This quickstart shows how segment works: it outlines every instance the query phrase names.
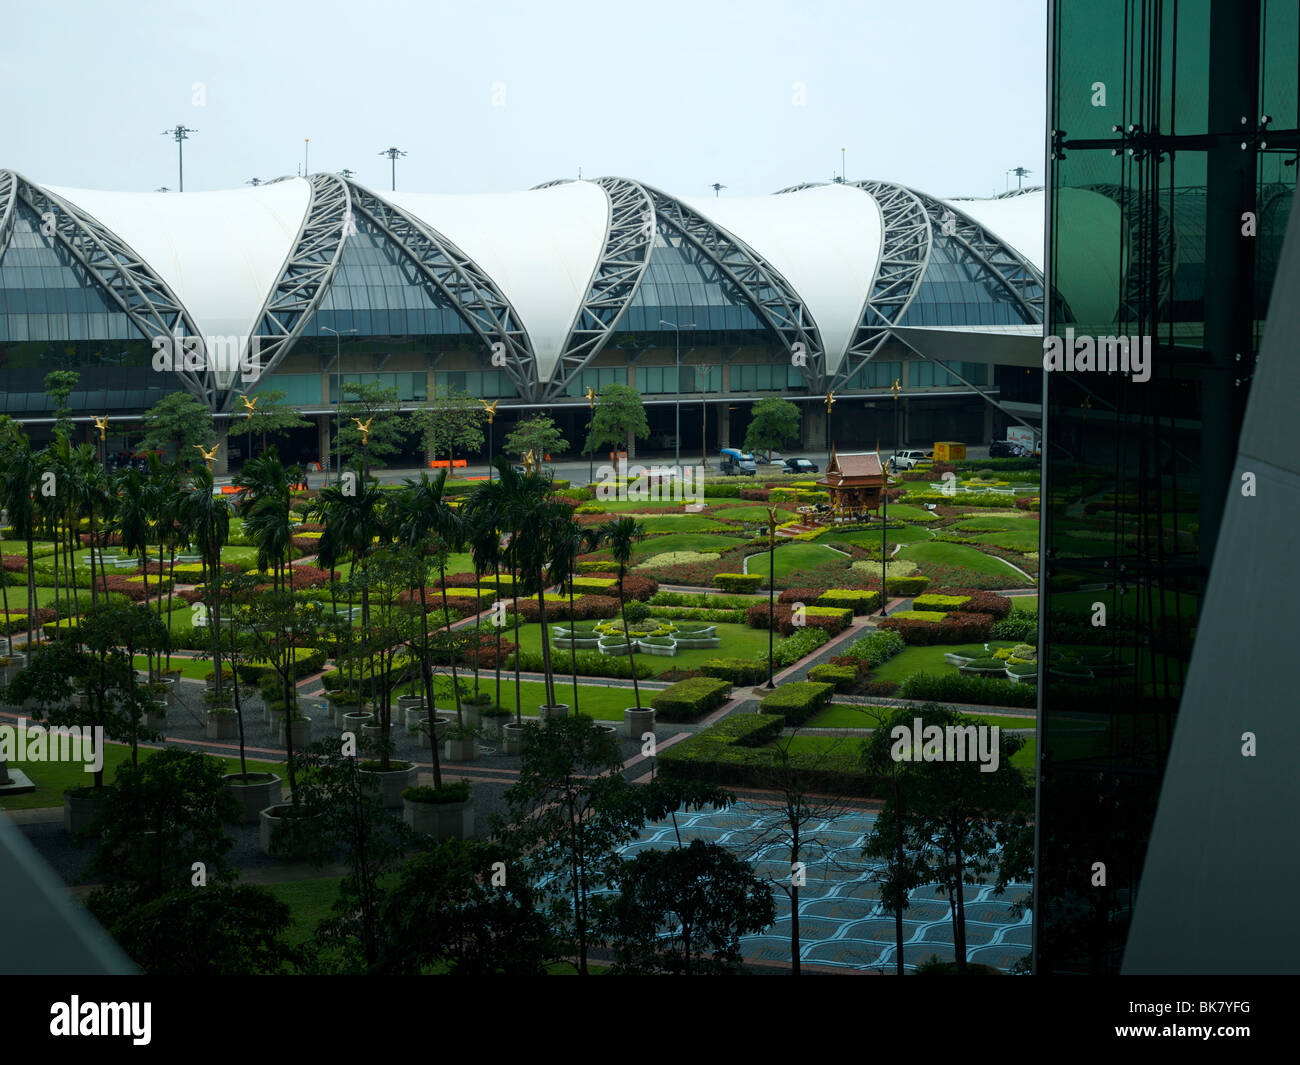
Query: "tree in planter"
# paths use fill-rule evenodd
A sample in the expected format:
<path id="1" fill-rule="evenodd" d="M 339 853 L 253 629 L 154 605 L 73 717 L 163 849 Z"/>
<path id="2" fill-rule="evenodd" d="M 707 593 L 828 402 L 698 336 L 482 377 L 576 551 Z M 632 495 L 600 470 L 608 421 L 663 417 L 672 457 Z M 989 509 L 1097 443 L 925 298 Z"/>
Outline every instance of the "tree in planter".
<path id="1" fill-rule="evenodd" d="M 285 586 L 286 570 L 288 590 L 292 592 L 293 521 L 291 514 L 292 488 L 295 478 L 280 461 L 275 449 L 271 448 L 258 459 L 246 463 L 235 483 L 241 490 L 239 505 L 246 535 L 250 537 L 257 548 L 257 563 L 259 571 L 268 572 L 274 567 L 274 581 L 277 591 Z"/>
<path id="2" fill-rule="evenodd" d="M 183 887 L 193 890 L 194 863 L 201 862 L 206 881 L 220 883 L 232 880 L 236 874 L 224 859 L 233 844 L 224 827 L 241 816 L 237 804 L 221 787 L 222 764 L 218 759 L 171 746 L 153 754 L 139 765 L 123 763 L 92 828 L 99 841 L 89 867 L 91 874 L 101 877 L 105 886 L 88 898 L 88 906 L 105 924 L 141 904 Z"/>
<path id="3" fill-rule="evenodd" d="M 583 554 L 594 550 L 599 546 L 600 536 L 598 529 L 590 527 L 585 529 L 578 525 L 571 510 L 557 531 L 552 572 L 560 575 L 561 584 L 560 591 L 568 595 L 570 631 L 576 622 L 574 584 L 577 574 L 577 560 Z M 577 641 L 570 637 L 570 658 L 574 714 L 579 713 L 579 690 L 576 657 Z"/>
<path id="4" fill-rule="evenodd" d="M 506 791 L 507 816 L 494 818 L 494 833 L 527 869 L 532 883 L 547 885 L 538 892 L 544 898 L 551 928 L 558 930 L 560 951 L 577 954 L 579 975 L 587 975 L 588 951 L 593 941 L 592 894 L 611 882 L 620 868 L 618 849 L 635 839 L 647 820 L 658 820 L 683 807 L 726 806 L 733 800 L 727 792 L 700 782 L 657 779 L 646 785 L 633 785 L 620 773 L 622 762 L 618 742 L 588 717 L 569 717 L 554 721 L 544 728 L 530 723 L 518 781 Z"/>
<path id="5" fill-rule="evenodd" d="M 1001 894 L 1010 882 L 1029 879 L 1032 856 L 1032 830 L 1027 821 L 1032 808 L 1032 789 L 1010 759 L 1024 744 L 1023 736 L 1000 732 L 997 770 L 986 772 L 978 759 L 904 760 L 903 783 L 906 805 L 887 798 L 886 809 L 912 838 L 929 842 L 926 874 L 949 899 L 953 930 L 956 972 L 965 973 L 967 964 L 964 884 L 982 884 L 994 877 L 994 894 Z M 947 729 L 977 729 L 978 720 L 934 704 L 897 710 L 886 726 L 872 734 L 888 737 L 891 757 L 903 753 L 910 741 L 919 750 L 923 737 L 911 737 L 915 718 L 921 718 L 923 734 L 936 726 L 940 737 L 955 735 Z M 973 743 L 976 732 L 967 733 Z M 894 733 L 903 726 L 907 733 Z"/>
<path id="6" fill-rule="evenodd" d="M 172 446 L 177 459 L 185 463 L 195 456 L 194 448 L 198 445 L 210 446 L 214 436 L 213 419 L 210 408 L 187 391 L 177 391 L 166 395 L 149 409 L 144 416 L 145 433 L 141 446 L 143 450 L 164 450 Z"/>
<path id="7" fill-rule="evenodd" d="M 769 458 L 772 450 L 779 449 L 789 440 L 797 438 L 800 434 L 801 418 L 798 406 L 781 397 L 773 396 L 758 401 L 753 407 L 743 444 L 744 450 L 751 453 L 766 452 Z"/>
<path id="8" fill-rule="evenodd" d="M 220 639 L 222 570 L 221 553 L 229 538 L 230 524 L 230 509 L 224 497 L 214 494 L 214 484 L 211 472 L 200 468 L 193 475 L 188 488 L 180 498 L 178 514 L 202 559 L 204 588 L 215 674 L 214 690 L 219 700 L 223 692 Z M 243 724 L 240 720 L 241 754 L 241 773 L 244 769 L 242 764 Z"/>
<path id="9" fill-rule="evenodd" d="M 513 854 L 498 842 L 456 838 L 437 843 L 402 866 L 400 882 L 384 901 L 380 917 L 384 950 L 375 969 L 389 975 L 417 974 L 434 965 L 444 966 L 451 975 L 543 975 L 545 960 L 557 954 L 545 916 L 536 907 L 535 892 L 522 868 L 512 870 Z M 496 886 L 483 874 L 501 862 L 506 871 L 504 886 Z"/>
<path id="10" fill-rule="evenodd" d="M 373 971 L 386 947 L 379 915 L 388 892 L 380 885 L 384 876 L 397 866 L 412 838 L 404 823 L 384 811 L 377 795 L 363 780 L 357 760 L 340 754 L 336 744 L 317 743 L 295 756 L 291 770 L 300 782 L 297 816 L 286 818 L 276 830 L 272 846 L 293 856 L 308 859 L 318 866 L 341 859 L 349 869 L 339 885 L 339 896 L 334 905 L 335 917 L 317 929 L 323 943 L 335 948 L 339 972 Z"/>
<path id="11" fill-rule="evenodd" d="M 469 452 L 476 452 L 483 447 L 483 425 L 485 414 L 477 399 L 450 387 L 443 395 L 437 396 L 426 406 L 417 409 L 412 417 L 412 426 L 420 434 L 425 452 L 435 458 L 445 456 L 450 466 L 457 448 Z"/>
<path id="12" fill-rule="evenodd" d="M 632 676 L 636 708 L 640 709 L 640 699 L 632 644 L 628 629 L 624 588 L 624 577 L 633 556 L 634 545 L 646 537 L 644 526 L 631 517 L 610 519 L 600 529 L 600 543 L 609 548 L 618 568 L 618 589 L 621 619 L 623 627 L 630 671 Z"/>
<path id="13" fill-rule="evenodd" d="M 684 847 L 645 850 L 624 863 L 616 878 L 618 893 L 600 901 L 606 905 L 602 920 L 617 961 L 612 972 L 622 974 L 666 973 L 676 975 L 719 974 L 741 972 L 740 936 L 763 931 L 777 919 L 771 885 L 756 876 L 750 863 L 736 857 L 723 846 L 697 839 Z"/>
<path id="14" fill-rule="evenodd" d="M 532 453 L 539 462 L 552 455 L 557 455 L 568 450 L 569 445 L 559 428 L 549 415 L 540 412 L 520 420 L 505 439 L 506 453 L 523 457 Z"/>
<path id="15" fill-rule="evenodd" d="M 499 583 L 503 552 L 500 514 L 496 508 L 499 501 L 492 493 L 480 500 L 479 495 L 484 489 L 481 485 L 464 509 L 462 526 L 475 568 L 476 586 L 476 601 L 481 601 L 482 576 L 491 571 L 494 575 L 494 588 L 499 601 L 500 592 Z M 494 608 L 492 615 L 496 641 L 495 660 L 495 705 L 501 705 L 501 619 Z M 478 694 L 478 638 L 480 611 L 476 623 L 475 694 Z M 517 705 L 517 720 L 519 719 L 518 692 L 516 687 Z"/>
<path id="16" fill-rule="evenodd" d="M 649 436 L 648 424 L 640 393 L 626 384 L 610 383 L 603 387 L 597 400 L 590 430 L 584 450 L 591 453 L 608 444 L 620 451 L 626 447 L 628 435 L 632 434 L 637 440 Z"/>
<path id="17" fill-rule="evenodd" d="M 531 491 L 519 501 L 516 528 L 526 532 L 512 540 L 519 576 L 516 597 L 521 590 L 525 596 L 536 595 L 538 600 L 545 693 L 548 706 L 557 705 L 557 701 L 551 653 L 551 637 L 546 608 L 546 588 L 553 584 L 557 573 L 568 574 L 570 566 L 574 524 L 571 506 L 549 496 L 549 492 Z"/>
<path id="18" fill-rule="evenodd" d="M 334 443 L 334 454 L 341 457 L 338 469 L 354 467 L 362 471 L 362 480 L 366 480 L 370 466 L 384 468 L 387 459 L 402 452 L 410 429 L 403 421 L 397 387 L 385 387 L 377 383 L 361 384 L 344 383 L 343 390 L 345 399 L 340 414 L 340 431 Z M 364 432 L 355 422 L 359 420 L 368 429 Z"/>
<path id="19" fill-rule="evenodd" d="M 252 411 L 246 409 L 242 428 L 250 439 L 255 434 L 260 435 L 262 452 L 266 453 L 268 437 L 286 435 L 293 429 L 310 427 L 312 423 L 300 415 L 286 403 L 287 393 L 278 389 L 266 389 L 257 393 Z M 252 458 L 251 445 L 245 461 Z"/>
<path id="20" fill-rule="evenodd" d="M 55 413 L 54 433 L 57 439 L 67 440 L 73 428 L 70 409 L 68 405 L 68 401 L 79 380 L 79 372 L 61 370 L 48 372 L 44 378 L 44 390 Z"/>

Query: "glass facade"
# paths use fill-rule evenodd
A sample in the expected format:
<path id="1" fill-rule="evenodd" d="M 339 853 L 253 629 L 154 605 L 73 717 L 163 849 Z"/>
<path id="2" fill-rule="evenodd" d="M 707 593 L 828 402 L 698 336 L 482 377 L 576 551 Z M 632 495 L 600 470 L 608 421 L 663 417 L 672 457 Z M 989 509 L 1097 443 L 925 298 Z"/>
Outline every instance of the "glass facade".
<path id="1" fill-rule="evenodd" d="M 946 236 L 936 227 L 929 262 L 916 295 L 899 324 L 907 326 L 936 325 L 981 325 L 1034 324 L 1031 318 L 990 270 L 953 237 Z"/>
<path id="2" fill-rule="evenodd" d="M 1300 68 L 1300 11 L 1294 3 L 1140 2 L 1136 0 L 1055 0 L 1051 6 L 1049 120 L 1052 136 L 1048 194 L 1049 337 L 1126 337 L 1150 359 L 1130 360 L 1128 372 L 1054 368 L 1042 374 L 1045 424 L 1039 708 L 1035 971 L 1116 974 L 1120 965 L 1188 666 L 1283 231 L 1295 182 L 1297 72 Z M 1105 865 L 1105 884 L 1097 887 L 1096 862 Z M 1256 132 L 1260 115 L 1272 117 L 1266 132 Z"/>
<path id="3" fill-rule="evenodd" d="M 411 372 L 383 373 L 344 373 L 340 375 L 331 374 L 329 380 L 330 404 L 339 402 L 339 377 L 341 377 L 345 392 L 344 401 L 349 398 L 346 394 L 347 385 L 378 385 L 387 389 L 396 389 L 398 401 L 423 401 L 428 398 L 427 377 L 424 371 Z M 270 380 L 274 383 L 276 379 L 274 375 Z M 445 378 L 453 375 L 441 375 Z M 315 402 L 319 403 L 319 395 Z"/>
<path id="4" fill-rule="evenodd" d="M 661 232 L 656 238 L 642 281 L 615 332 L 671 332 L 658 323 L 662 320 L 681 324 L 694 323 L 696 329 L 718 332 L 754 331 L 766 333 L 766 328 L 744 295 L 722 279 L 716 267 L 684 243 L 668 243 Z"/>

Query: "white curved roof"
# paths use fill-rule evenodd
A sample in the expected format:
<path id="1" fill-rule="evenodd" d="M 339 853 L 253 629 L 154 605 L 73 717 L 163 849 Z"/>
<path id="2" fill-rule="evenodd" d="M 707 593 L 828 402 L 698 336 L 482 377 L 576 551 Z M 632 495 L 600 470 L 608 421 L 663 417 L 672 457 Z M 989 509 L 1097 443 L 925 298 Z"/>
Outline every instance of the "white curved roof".
<path id="1" fill-rule="evenodd" d="M 874 199 L 855 187 L 830 183 L 780 195 L 680 200 L 756 250 L 790 283 L 802 299 L 817 326 L 826 355 L 827 372 L 837 371 L 851 342 L 875 276 L 882 242 L 882 215 Z"/>
<path id="2" fill-rule="evenodd" d="M 49 191 L 88 214 L 127 243 L 163 279 L 189 311 L 202 337 L 241 337 L 239 346 L 215 347 L 220 362 L 237 360 L 243 339 L 253 334 L 260 312 L 294 244 L 310 201 L 309 183 L 303 179 L 295 178 L 245 189 L 184 194 L 111 192 L 45 186 Z M 219 365 L 215 369 L 228 370 L 236 367 Z"/>
<path id="3" fill-rule="evenodd" d="M 577 315 L 604 247 L 610 216 L 609 200 L 603 189 L 592 182 L 580 181 L 515 193 L 453 195 L 392 192 L 376 193 L 451 240 L 494 280 L 516 311 L 531 341 L 541 382 L 550 380 Z"/>
<path id="4" fill-rule="evenodd" d="M 1038 270 L 1043 272 L 1045 227 L 1045 191 L 1040 190 L 1002 199 L 970 200 L 946 200 L 942 202 L 967 215 L 1015 250 Z"/>

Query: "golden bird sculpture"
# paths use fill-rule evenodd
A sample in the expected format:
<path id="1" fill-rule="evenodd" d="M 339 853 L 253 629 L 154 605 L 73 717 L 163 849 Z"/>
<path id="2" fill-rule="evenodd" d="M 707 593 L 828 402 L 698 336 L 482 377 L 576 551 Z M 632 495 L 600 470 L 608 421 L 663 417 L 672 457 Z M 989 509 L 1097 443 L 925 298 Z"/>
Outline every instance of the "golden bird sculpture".
<path id="1" fill-rule="evenodd" d="M 209 450 L 197 444 L 192 447 L 199 450 L 210 471 L 210 469 L 219 449 L 219 445 L 215 445 Z"/>
<path id="2" fill-rule="evenodd" d="M 240 397 L 246 413 L 250 417 L 255 412 L 259 397 L 252 397 L 251 399 L 245 394 Z"/>
<path id="3" fill-rule="evenodd" d="M 833 391 L 827 391 L 825 398 L 826 409 L 829 414 L 835 402 L 835 395 Z"/>
<path id="4" fill-rule="evenodd" d="M 373 421 L 373 416 L 363 423 L 359 418 L 353 417 L 352 419 L 360 432 L 362 436 L 362 443 L 363 447 L 366 445 L 371 425 Z"/>
<path id="5" fill-rule="evenodd" d="M 109 422 L 109 416 L 106 415 L 101 417 L 91 416 L 95 426 L 99 433 L 101 444 L 106 438 L 106 433 Z"/>
<path id="6" fill-rule="evenodd" d="M 522 463 L 527 474 L 533 474 L 539 465 L 536 460 L 534 450 L 530 449 L 524 457 Z"/>
<path id="7" fill-rule="evenodd" d="M 494 400 L 489 404 L 485 399 L 480 399 L 479 401 L 483 407 L 490 425 L 493 422 L 495 413 L 499 400 Z"/>
<path id="8" fill-rule="evenodd" d="M 592 386 L 588 386 L 586 390 L 585 396 L 588 401 L 590 406 L 594 407 L 597 396 L 597 394 Z"/>

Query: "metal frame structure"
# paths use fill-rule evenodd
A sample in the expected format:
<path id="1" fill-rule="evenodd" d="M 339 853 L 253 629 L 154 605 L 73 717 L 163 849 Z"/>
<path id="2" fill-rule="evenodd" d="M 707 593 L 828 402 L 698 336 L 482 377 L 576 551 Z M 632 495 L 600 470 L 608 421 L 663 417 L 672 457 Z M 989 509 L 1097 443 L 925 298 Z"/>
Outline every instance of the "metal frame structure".
<path id="1" fill-rule="evenodd" d="M 933 234 L 929 215 L 920 197 L 906 187 L 878 181 L 859 181 L 848 184 L 870 195 L 880 209 L 882 220 L 881 248 L 870 291 L 865 301 L 852 340 L 827 386 L 832 391 L 843 388 L 858 370 L 872 359 L 893 334 L 893 327 L 899 324 L 916 295 L 929 263 Z"/>
<path id="2" fill-rule="evenodd" d="M 564 395 L 569 385 L 603 348 L 628 309 L 648 266 L 656 230 L 654 204 L 646 191 L 638 182 L 608 176 L 594 181 L 607 195 L 609 210 L 605 240 L 582 303 L 571 326 L 554 373 L 543 389 L 544 397 L 555 398 Z M 569 183 L 562 179 L 536 187 L 543 188 Z"/>
<path id="3" fill-rule="evenodd" d="M 498 342 L 504 349 L 505 362 L 503 367 L 522 398 L 530 402 L 541 399 L 537 363 L 528 336 L 516 311 L 488 274 L 449 240 L 369 190 L 345 178 L 352 207 L 406 253 L 417 268 L 447 299 L 489 350 Z"/>
<path id="4" fill-rule="evenodd" d="M 197 341 L 195 352 L 204 366 L 208 362 L 204 339 L 184 305 L 165 282 L 126 243 L 91 216 L 12 171 L 8 171 L 12 189 L 5 210 L 4 225 L 11 228 L 15 201 L 20 201 L 43 219 L 54 218 L 54 235 L 147 338 L 180 337 Z M 216 396 L 207 370 L 199 374 L 183 367 L 173 369 L 184 386 L 212 408 Z"/>
<path id="5" fill-rule="evenodd" d="M 1146 301 L 1148 294 L 1145 271 L 1140 260 L 1145 248 L 1169 248 L 1170 254 L 1157 256 L 1157 306 L 1153 309 L 1156 314 L 1168 304 L 1172 291 L 1173 260 L 1176 237 L 1171 216 L 1164 204 L 1156 204 L 1156 232 L 1154 242 L 1148 230 L 1151 224 L 1149 203 L 1138 191 L 1128 186 L 1102 183 L 1082 187 L 1111 199 L 1118 205 L 1125 218 L 1137 219 L 1137 225 L 1129 226 L 1128 257 L 1123 283 L 1123 303 L 1118 313 L 1131 319 L 1140 319 L 1139 304 Z M 1073 317 L 1066 312 L 1065 321 Z"/>
<path id="6" fill-rule="evenodd" d="M 718 272 L 748 299 L 759 317 L 793 356 L 796 344 L 801 345 L 804 362 L 798 366 L 811 390 L 820 390 L 825 379 L 825 353 L 815 321 L 791 284 L 766 260 L 742 241 L 678 200 L 649 185 L 640 184 L 651 200 L 658 230 L 663 235 L 665 225 L 710 262 Z"/>
<path id="7" fill-rule="evenodd" d="M 2 258 L 12 231 L 16 211 L 15 204 L 16 175 L 12 172 L 7 170 L 0 170 L 0 258 Z"/>
<path id="8" fill-rule="evenodd" d="M 351 217 L 351 200 L 346 182 L 335 174 L 317 174 L 308 178 L 311 198 L 294 244 L 269 295 L 256 319 L 256 338 L 250 337 L 241 356 L 241 365 L 246 365 L 254 338 L 259 342 L 259 379 L 273 371 L 289 352 L 317 309 L 338 266 L 348 231 Z M 221 389 L 217 411 L 228 410 L 237 394 L 229 381 L 219 381 Z"/>

